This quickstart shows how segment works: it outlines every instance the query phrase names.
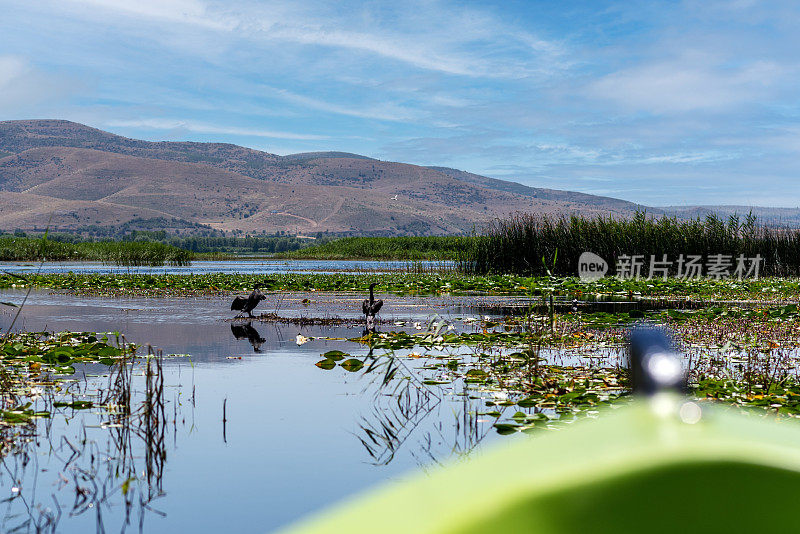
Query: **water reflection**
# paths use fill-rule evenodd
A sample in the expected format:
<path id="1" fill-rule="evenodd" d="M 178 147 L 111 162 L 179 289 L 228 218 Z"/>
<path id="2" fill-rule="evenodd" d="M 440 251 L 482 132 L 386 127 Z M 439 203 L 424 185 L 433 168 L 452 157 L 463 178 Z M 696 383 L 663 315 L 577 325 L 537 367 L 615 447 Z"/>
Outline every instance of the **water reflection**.
<path id="1" fill-rule="evenodd" d="M 393 461 L 397 453 L 406 445 L 409 450 L 409 454 L 415 458 L 419 466 L 425 468 L 431 463 L 439 464 L 454 454 L 467 454 L 476 448 L 492 429 L 492 425 L 482 425 L 478 416 L 483 400 L 474 396 L 463 382 L 459 382 L 460 392 L 454 395 L 453 391 L 446 392 L 443 388 L 424 383 L 424 378 L 418 370 L 409 366 L 408 360 L 389 352 L 375 357 L 371 346 L 365 358 L 367 364 L 363 369 L 363 375 L 370 378 L 374 389 L 371 408 L 368 414 L 361 416 L 357 437 L 375 465 L 387 465 Z M 450 424 L 443 420 L 441 410 L 444 406 L 451 412 L 455 420 Z M 413 435 L 417 444 L 406 444 Z"/>
<path id="2" fill-rule="evenodd" d="M 124 533 L 130 528 L 143 532 L 147 515 L 165 515 L 155 507 L 155 501 L 164 495 L 162 484 L 167 456 L 167 430 L 169 425 L 161 356 L 152 354 L 142 363 L 135 363 L 131 357 L 114 366 L 102 393 L 94 397 L 97 405 L 105 406 L 99 411 L 86 411 L 73 401 L 69 406 L 67 400 L 96 395 L 103 380 L 99 378 L 71 382 L 58 395 L 51 392 L 37 402 L 38 408 L 52 412 L 51 417 L 36 420 L 24 425 L 2 426 L 3 447 L 0 451 L 0 480 L 11 495 L 0 502 L 5 509 L 0 520 L 0 532 L 62 532 L 65 528 L 64 521 L 69 520 L 70 528 L 87 531 L 105 532 L 110 523 L 120 523 L 112 529 Z M 179 406 L 174 402 L 172 423 L 176 432 Z"/>
<path id="3" fill-rule="evenodd" d="M 0 477 L 0 498 L 13 498 L 12 487 L 24 495 L 1 503 L 0 531 L 49 531 L 67 532 L 135 531 L 142 520 L 145 532 L 269 531 L 331 504 L 330 495 L 345 496 L 444 460 L 497 437 L 490 422 L 480 423 L 481 400 L 464 396 L 463 384 L 420 385 L 420 376 L 437 372 L 420 370 L 426 360 L 380 355 L 381 350 L 346 341 L 364 334 L 359 295 L 312 295 L 314 317 L 329 317 L 351 302 L 340 325 L 230 321 L 230 297 L 150 299 L 128 297 L 110 298 L 34 291 L 16 327 L 34 331 L 119 331 L 138 344 L 154 343 L 168 353 L 191 356 L 164 358 L 164 392 L 147 403 L 145 366 L 125 379 L 133 393 L 127 402 L 123 397 L 111 411 L 61 409 L 51 420 L 38 420 L 28 434 L 14 441 L 28 449 L 28 459 L 4 446 Z M 395 324 L 378 327 L 385 332 L 405 328 L 417 333 L 416 323 L 427 323 L 431 315 L 453 313 L 453 298 L 396 297 L 382 313 Z M 85 392 L 109 387 L 109 377 L 92 377 L 93 373 L 108 373 L 107 367 L 94 364 L 81 367 L 65 395 L 80 398 Z M 352 372 L 338 364 L 328 371 L 314 365 L 323 353 L 336 349 L 365 362 L 360 371 Z M 280 315 L 301 319 L 310 313 L 303 293 L 284 298 Z M 7 291 L 0 298 L 11 301 L 21 298 L 19 292 Z M 300 347 L 295 342 L 298 332 L 311 339 Z M 0 315 L 0 327 L 7 328 L 11 318 Z"/>
<path id="4" fill-rule="evenodd" d="M 298 273 L 385 272 L 420 270 L 427 271 L 438 269 L 453 270 L 453 261 L 398 261 L 386 260 L 378 261 L 356 260 L 248 260 L 238 259 L 234 261 L 193 261 L 190 266 L 120 266 L 98 262 L 48 262 L 41 266 L 27 262 L 2 262 L 3 270 L 15 273 L 64 273 L 68 272 L 102 274 L 112 273 L 137 274 L 169 274 L 178 275 L 211 273 L 264 274 Z"/>
<path id="5" fill-rule="evenodd" d="M 374 394 L 372 406 L 368 415 L 362 415 L 359 424 L 360 432 L 357 436 L 375 465 L 387 465 L 393 460 L 397 452 L 420 425 L 442 403 L 442 397 L 433 390 L 422 385 L 416 376 L 401 359 L 389 355 L 373 357 L 371 348 L 368 357 L 369 365 L 365 368 L 364 375 L 372 375 L 374 383 L 379 382 Z"/>
<path id="6" fill-rule="evenodd" d="M 261 347 L 266 341 L 252 325 L 249 321 L 244 324 L 235 324 L 233 322 L 230 326 L 233 336 L 238 340 L 247 339 L 252 346 L 255 353 L 261 352 Z"/>

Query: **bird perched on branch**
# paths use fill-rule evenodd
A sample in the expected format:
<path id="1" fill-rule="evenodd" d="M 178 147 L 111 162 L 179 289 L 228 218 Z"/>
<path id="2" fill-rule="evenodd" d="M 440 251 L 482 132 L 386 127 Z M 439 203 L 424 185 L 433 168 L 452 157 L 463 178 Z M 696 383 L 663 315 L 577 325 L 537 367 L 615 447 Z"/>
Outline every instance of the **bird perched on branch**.
<path id="1" fill-rule="evenodd" d="M 249 317 L 254 317 L 251 312 L 259 303 L 261 301 L 266 299 L 266 297 L 260 289 L 265 284 L 261 283 L 257 283 L 254 287 L 253 291 L 247 297 L 239 296 L 236 297 L 231 305 L 231 310 L 241 311 L 248 314 Z"/>
<path id="2" fill-rule="evenodd" d="M 374 288 L 378 283 L 372 283 L 369 287 L 370 295 L 368 300 L 365 299 L 362 304 L 362 309 L 366 319 L 366 325 L 368 330 L 374 330 L 374 323 L 375 317 L 383 305 L 383 300 L 375 300 L 374 295 Z"/>

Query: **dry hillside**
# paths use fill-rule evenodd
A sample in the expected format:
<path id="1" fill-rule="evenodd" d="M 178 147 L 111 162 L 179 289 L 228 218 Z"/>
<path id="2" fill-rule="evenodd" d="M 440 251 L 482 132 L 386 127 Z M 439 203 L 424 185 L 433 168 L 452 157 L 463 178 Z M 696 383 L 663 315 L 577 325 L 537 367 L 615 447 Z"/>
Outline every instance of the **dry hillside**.
<path id="1" fill-rule="evenodd" d="M 578 193 L 540 189 L 454 170 L 381 161 L 347 153 L 313 153 L 279 156 L 229 144 L 178 142 L 152 142 L 130 139 L 68 121 L 52 120 L 0 121 L 0 190 L 5 192 L 0 203 L 0 229 L 44 227 L 48 221 L 57 229 L 75 229 L 90 225 L 111 226 L 135 219 L 174 219 L 207 225 L 222 231 L 311 233 L 320 231 L 389 234 L 437 234 L 467 232 L 495 218 L 519 211 L 550 213 L 598 213 L 631 214 L 638 206 L 621 200 Z"/>

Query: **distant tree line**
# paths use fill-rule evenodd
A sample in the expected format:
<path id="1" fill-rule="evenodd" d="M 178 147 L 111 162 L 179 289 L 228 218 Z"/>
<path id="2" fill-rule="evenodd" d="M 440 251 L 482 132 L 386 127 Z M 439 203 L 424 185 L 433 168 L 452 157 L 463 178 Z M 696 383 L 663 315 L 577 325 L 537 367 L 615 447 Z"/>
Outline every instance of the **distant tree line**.
<path id="1" fill-rule="evenodd" d="M 117 225 L 86 225 L 61 229 L 57 227 L 43 228 L 33 228 L 28 232 L 38 236 L 48 230 L 49 236 L 58 234 L 62 236 L 74 236 L 77 240 L 88 241 L 110 240 L 119 241 L 126 240 L 129 235 L 134 232 L 148 231 L 157 232 L 161 231 L 175 235 L 223 236 L 224 233 L 210 226 L 176 218 L 157 217 L 145 219 L 141 218 L 135 218 Z M 27 234 L 21 230 L 15 230 L 13 235 Z"/>

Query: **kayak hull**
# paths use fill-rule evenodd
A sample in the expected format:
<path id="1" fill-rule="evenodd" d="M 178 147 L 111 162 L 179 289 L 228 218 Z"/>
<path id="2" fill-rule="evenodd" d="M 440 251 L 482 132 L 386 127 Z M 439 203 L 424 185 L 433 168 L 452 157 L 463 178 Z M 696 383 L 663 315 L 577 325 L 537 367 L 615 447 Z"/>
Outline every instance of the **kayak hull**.
<path id="1" fill-rule="evenodd" d="M 702 416 L 688 423 L 678 415 L 689 401 L 676 396 L 637 401 L 623 408 L 608 410 L 596 420 L 583 420 L 564 430 L 545 431 L 486 452 L 471 460 L 454 463 L 429 475 L 417 474 L 405 480 L 374 489 L 289 528 L 287 532 L 300 533 L 346 532 L 417 533 L 540 532 L 722 532 L 794 528 L 800 491 L 800 426 L 795 420 L 757 415 L 744 415 L 709 406 L 702 408 Z"/>

